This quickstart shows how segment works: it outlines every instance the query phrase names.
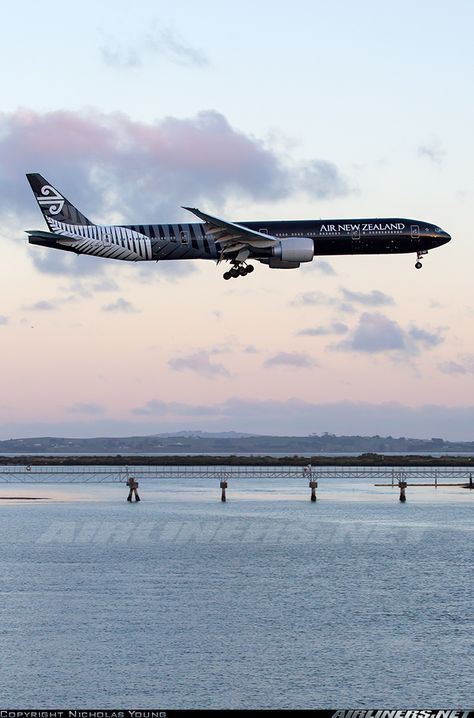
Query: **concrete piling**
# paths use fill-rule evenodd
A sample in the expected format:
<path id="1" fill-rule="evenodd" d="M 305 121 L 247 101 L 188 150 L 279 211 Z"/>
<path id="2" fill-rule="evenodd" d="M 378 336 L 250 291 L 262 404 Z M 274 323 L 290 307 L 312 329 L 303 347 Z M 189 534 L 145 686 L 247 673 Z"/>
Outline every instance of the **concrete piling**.
<path id="1" fill-rule="evenodd" d="M 400 480 L 398 484 L 400 490 L 400 494 L 399 498 L 400 502 L 406 502 L 406 498 L 405 491 L 407 486 L 407 482 L 405 481 Z"/>
<path id="2" fill-rule="evenodd" d="M 127 481 L 127 485 L 129 486 L 129 493 L 127 499 L 128 502 L 132 502 L 133 498 L 133 496 L 135 496 L 135 500 L 136 502 L 140 501 L 140 497 L 139 497 L 137 489 L 138 489 L 138 483 L 133 477 L 129 477 Z"/>
<path id="3" fill-rule="evenodd" d="M 318 487 L 318 483 L 315 479 L 311 479 L 309 483 L 309 487 L 311 488 L 311 501 L 314 502 L 317 500 L 316 495 L 316 488 Z"/>
<path id="4" fill-rule="evenodd" d="M 226 480 L 224 479 L 220 481 L 221 495 L 221 500 L 222 502 L 226 502 L 226 490 L 228 486 L 228 484 Z"/>

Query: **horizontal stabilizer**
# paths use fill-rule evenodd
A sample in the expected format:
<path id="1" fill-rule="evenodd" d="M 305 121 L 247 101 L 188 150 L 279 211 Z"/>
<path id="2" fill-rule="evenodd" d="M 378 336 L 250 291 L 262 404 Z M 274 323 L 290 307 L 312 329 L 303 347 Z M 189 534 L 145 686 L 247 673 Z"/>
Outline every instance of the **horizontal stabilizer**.
<path id="1" fill-rule="evenodd" d="M 60 239 L 61 244 L 66 243 L 74 243 L 81 240 L 83 237 L 73 237 L 55 234 L 54 233 L 38 230 L 25 230 L 27 235 L 28 233 L 29 239 L 37 239 L 46 242 L 57 243 Z"/>

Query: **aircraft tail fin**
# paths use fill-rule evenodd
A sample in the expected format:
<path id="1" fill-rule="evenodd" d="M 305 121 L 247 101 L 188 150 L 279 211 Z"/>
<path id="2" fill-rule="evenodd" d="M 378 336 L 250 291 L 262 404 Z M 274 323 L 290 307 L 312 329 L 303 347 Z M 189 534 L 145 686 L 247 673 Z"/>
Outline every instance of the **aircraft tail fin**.
<path id="1" fill-rule="evenodd" d="M 30 173 L 26 175 L 29 183 L 48 226 L 54 232 L 58 230 L 57 224 L 58 222 L 75 225 L 89 225 L 94 224 L 84 215 L 44 178 L 39 173 Z"/>

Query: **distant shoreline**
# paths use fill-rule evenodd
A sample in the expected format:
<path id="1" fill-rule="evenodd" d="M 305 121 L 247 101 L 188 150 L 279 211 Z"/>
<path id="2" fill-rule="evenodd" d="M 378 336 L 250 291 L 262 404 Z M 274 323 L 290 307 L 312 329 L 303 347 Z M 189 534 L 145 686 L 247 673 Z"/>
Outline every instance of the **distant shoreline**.
<path id="1" fill-rule="evenodd" d="M 0 501 L 7 500 L 26 500 L 30 501 L 43 500 L 48 500 L 48 497 L 40 497 L 18 496 L 0 496 Z"/>
<path id="2" fill-rule="evenodd" d="M 133 455 L 36 455 L 32 454 L 0 456 L 0 465 L 31 466 L 198 466 L 306 466 L 310 464 L 314 466 L 460 466 L 474 466 L 474 456 L 391 455 L 364 453 L 357 456 L 338 455 L 328 456 L 301 456 L 296 454 L 285 456 L 253 455 Z"/>

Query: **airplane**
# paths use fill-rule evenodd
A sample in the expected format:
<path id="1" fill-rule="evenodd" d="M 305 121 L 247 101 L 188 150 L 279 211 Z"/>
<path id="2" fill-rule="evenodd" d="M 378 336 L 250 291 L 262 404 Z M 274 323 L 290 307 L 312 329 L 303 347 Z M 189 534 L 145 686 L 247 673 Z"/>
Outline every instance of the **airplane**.
<path id="1" fill-rule="evenodd" d="M 451 236 L 439 227 L 424 221 L 400 218 L 337 219 L 231 222 L 205 213 L 196 208 L 182 207 L 203 221 L 190 223 L 122 225 L 95 225 L 45 179 L 39 173 L 30 173 L 26 176 L 50 231 L 26 230 L 29 243 L 76 253 L 129 261 L 152 261 L 201 259 L 230 262 L 231 268 L 222 274 L 225 280 L 250 274 L 255 268 L 249 261 L 255 261 L 274 269 L 292 269 L 321 256 L 340 255 L 416 253 L 415 269 L 421 269 L 423 256 L 429 251 L 450 241 Z"/>

